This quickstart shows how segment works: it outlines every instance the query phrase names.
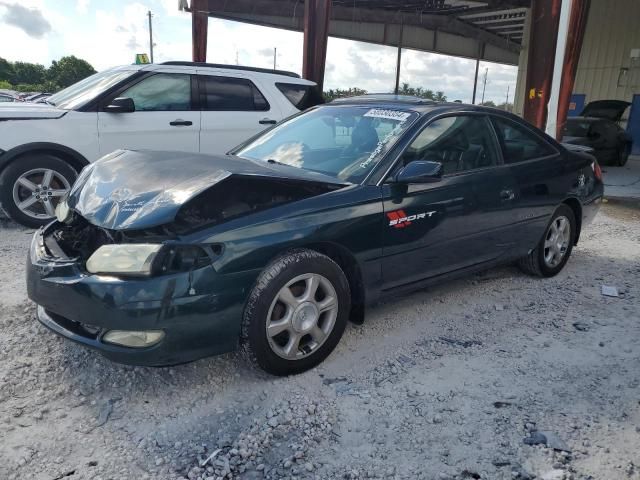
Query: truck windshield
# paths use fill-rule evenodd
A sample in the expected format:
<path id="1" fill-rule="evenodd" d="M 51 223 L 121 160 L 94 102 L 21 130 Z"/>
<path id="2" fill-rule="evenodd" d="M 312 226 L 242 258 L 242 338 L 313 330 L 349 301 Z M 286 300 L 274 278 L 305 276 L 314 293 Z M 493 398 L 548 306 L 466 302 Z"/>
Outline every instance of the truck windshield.
<path id="1" fill-rule="evenodd" d="M 366 177 L 418 116 L 417 113 L 395 108 L 378 108 L 367 106 L 328 106 L 322 106 L 295 117 L 268 131 L 233 153 L 241 157 L 278 163 L 323 173 L 351 183 L 358 183 Z"/>
<path id="2" fill-rule="evenodd" d="M 134 74 L 137 70 L 108 70 L 94 74 L 64 89 L 48 98 L 46 102 L 60 108 L 69 110 L 79 107 L 95 98 L 98 95 L 128 77 Z"/>

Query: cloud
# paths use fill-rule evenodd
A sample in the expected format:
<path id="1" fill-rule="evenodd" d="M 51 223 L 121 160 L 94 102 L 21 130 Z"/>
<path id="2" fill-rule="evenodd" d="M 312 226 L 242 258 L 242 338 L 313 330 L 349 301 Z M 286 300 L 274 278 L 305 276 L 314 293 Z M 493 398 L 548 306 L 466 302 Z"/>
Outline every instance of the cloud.
<path id="1" fill-rule="evenodd" d="M 27 8 L 18 4 L 11 4 L 4 2 L 0 2 L 0 6 L 4 7 L 5 12 L 1 19 L 7 24 L 18 28 L 33 38 L 39 39 L 43 37 L 52 30 L 51 26 L 40 10 L 36 8 Z"/>
<path id="2" fill-rule="evenodd" d="M 76 7 L 77 11 L 81 14 L 86 14 L 88 10 L 89 0 L 77 0 Z"/>
<path id="3" fill-rule="evenodd" d="M 131 50 L 137 50 L 140 46 L 140 44 L 136 39 L 135 35 L 132 35 L 129 39 L 126 44 L 126 47 Z"/>

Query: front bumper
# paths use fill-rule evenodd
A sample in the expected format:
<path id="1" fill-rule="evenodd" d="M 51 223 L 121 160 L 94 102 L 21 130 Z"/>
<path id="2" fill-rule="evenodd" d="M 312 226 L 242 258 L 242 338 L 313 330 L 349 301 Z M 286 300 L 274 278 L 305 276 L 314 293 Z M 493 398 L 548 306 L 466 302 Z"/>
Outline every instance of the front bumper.
<path id="1" fill-rule="evenodd" d="M 210 266 L 183 273 L 147 278 L 125 279 L 111 276 L 90 274 L 76 261 L 54 257 L 45 246 L 43 235 L 53 224 L 34 233 L 27 262 L 27 289 L 29 298 L 38 304 L 37 315 L 40 322 L 58 335 L 98 351 L 113 361 L 135 365 L 156 366 L 177 364 L 233 350 L 238 344 L 242 311 L 247 292 L 247 285 L 252 285 L 251 272 L 221 276 Z M 165 336 L 160 342 L 150 347 L 130 348 L 106 343 L 101 339 L 108 330 L 164 330 Z"/>

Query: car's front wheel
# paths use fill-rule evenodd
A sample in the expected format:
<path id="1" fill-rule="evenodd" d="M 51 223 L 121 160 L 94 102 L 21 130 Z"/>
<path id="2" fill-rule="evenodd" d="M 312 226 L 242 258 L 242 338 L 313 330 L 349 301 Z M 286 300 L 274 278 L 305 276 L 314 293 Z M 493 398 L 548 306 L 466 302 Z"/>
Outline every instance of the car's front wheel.
<path id="1" fill-rule="evenodd" d="M 37 227 L 50 221 L 55 215 L 55 209 L 59 201 L 70 189 L 77 176 L 77 172 L 67 162 L 53 155 L 41 153 L 19 158 L 5 168 L 0 175 L 0 203 L 7 214 L 16 222 L 29 227 Z"/>
<path id="2" fill-rule="evenodd" d="M 284 375 L 300 373 L 316 366 L 328 356 L 339 342 L 347 323 L 350 307 L 350 293 L 348 281 L 340 267 L 328 257 L 312 250 L 300 249 L 286 253 L 269 264 L 261 274 L 247 301 L 242 324 L 242 341 L 249 358 L 267 372 L 277 375 Z"/>
<path id="3" fill-rule="evenodd" d="M 546 277 L 550 277 L 555 275 L 560 272 L 567 262 L 571 254 L 573 246 L 575 242 L 576 226 L 575 216 L 572 209 L 568 206 L 564 204 L 557 208 L 551 220 L 547 226 L 544 234 L 536 247 L 525 257 L 519 260 L 518 264 L 522 270 L 529 274 Z"/>

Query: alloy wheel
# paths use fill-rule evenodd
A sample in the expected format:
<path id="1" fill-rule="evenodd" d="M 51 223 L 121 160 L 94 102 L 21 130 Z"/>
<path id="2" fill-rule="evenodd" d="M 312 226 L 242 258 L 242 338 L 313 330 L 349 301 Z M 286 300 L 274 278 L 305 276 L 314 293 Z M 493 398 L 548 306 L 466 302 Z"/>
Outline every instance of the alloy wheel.
<path id="1" fill-rule="evenodd" d="M 55 170 L 43 168 L 36 168 L 28 171 L 22 174 L 15 182 L 13 186 L 13 200 L 16 206 L 21 212 L 29 217 L 40 220 L 51 218 L 55 216 L 55 208 L 60 200 L 70 189 L 70 185 L 67 179 L 61 174 Z"/>
<path id="2" fill-rule="evenodd" d="M 546 233 L 544 245 L 544 260 L 547 266 L 551 268 L 557 267 L 561 262 L 565 256 L 571 240 L 571 224 L 568 218 L 564 216 L 558 216 L 553 220 Z"/>
<path id="3" fill-rule="evenodd" d="M 269 308 L 266 326 L 266 331 L 269 344 L 272 351 L 282 358 L 289 360 L 298 360 L 311 354 L 321 347 L 331 333 L 335 325 L 338 312 L 338 297 L 335 289 L 329 280 L 323 276 L 318 274 L 309 273 L 295 277 L 279 290 Z"/>

